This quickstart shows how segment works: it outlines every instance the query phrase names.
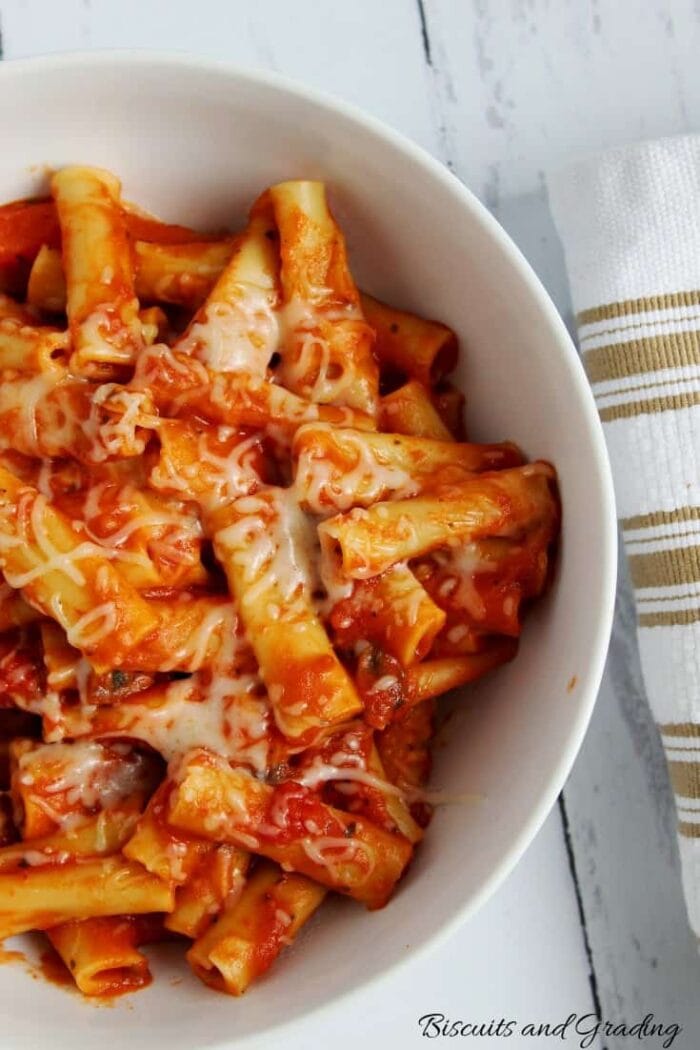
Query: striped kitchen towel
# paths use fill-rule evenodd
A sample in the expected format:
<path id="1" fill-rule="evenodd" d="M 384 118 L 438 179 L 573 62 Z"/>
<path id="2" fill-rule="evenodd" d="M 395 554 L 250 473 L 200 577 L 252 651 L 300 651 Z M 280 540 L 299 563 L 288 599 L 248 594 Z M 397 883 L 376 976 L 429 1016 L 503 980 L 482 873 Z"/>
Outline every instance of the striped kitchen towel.
<path id="1" fill-rule="evenodd" d="M 581 351 L 604 428 L 613 469 L 618 508 L 637 604 L 640 653 L 648 698 L 663 741 L 677 804 L 679 839 L 685 894 L 691 927 L 700 938 L 700 464 L 700 136 L 686 136 L 619 149 L 573 165 L 548 179 L 551 208 L 564 245 Z"/>

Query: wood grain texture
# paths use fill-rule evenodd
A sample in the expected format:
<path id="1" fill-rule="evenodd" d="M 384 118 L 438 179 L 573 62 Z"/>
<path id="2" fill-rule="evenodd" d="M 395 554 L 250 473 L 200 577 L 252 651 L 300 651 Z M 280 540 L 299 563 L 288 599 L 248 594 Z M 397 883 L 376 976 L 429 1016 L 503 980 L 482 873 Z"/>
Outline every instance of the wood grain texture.
<path id="1" fill-rule="evenodd" d="M 426 0 L 426 23 L 433 58 L 432 94 L 444 145 L 456 174 L 476 189 L 534 266 L 571 328 L 573 323 L 562 250 L 547 207 L 545 173 L 591 152 L 645 138 L 682 133 L 700 125 L 700 89 L 695 56 L 700 38 L 700 8 L 688 0 L 651 3 L 646 0 L 569 0 L 557 4 L 514 2 L 507 19 L 499 6 L 475 0 L 468 15 L 458 0 Z M 700 1042 L 700 958 L 686 921 L 675 835 L 675 814 L 661 745 L 646 702 L 637 651 L 634 607 L 623 557 L 614 630 L 605 678 L 588 736 L 563 794 L 597 992 L 603 1018 L 640 1017 L 649 1012 L 683 1025 L 689 1048 Z M 628 1041 L 611 1037 L 606 1046 L 623 1050 Z"/>
<path id="2" fill-rule="evenodd" d="M 195 4 L 180 0 L 67 0 L 55 5 L 42 0 L 9 0 L 0 5 L 6 58 L 81 48 L 130 47 L 182 50 L 225 61 L 280 72 L 359 105 L 398 128 L 429 149 L 434 149 L 436 140 L 422 75 L 422 48 L 414 4 L 409 0 L 383 0 L 379 3 L 294 0 L 293 5 L 282 0 L 199 0 Z"/>

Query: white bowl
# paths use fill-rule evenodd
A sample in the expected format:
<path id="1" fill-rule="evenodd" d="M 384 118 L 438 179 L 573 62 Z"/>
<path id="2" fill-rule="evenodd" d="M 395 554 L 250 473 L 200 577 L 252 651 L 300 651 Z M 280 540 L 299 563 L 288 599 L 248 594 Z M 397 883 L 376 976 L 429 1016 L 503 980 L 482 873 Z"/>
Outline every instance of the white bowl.
<path id="1" fill-rule="evenodd" d="M 615 587 L 616 536 L 612 487 L 602 434 L 587 382 L 565 327 L 526 261 L 476 198 L 439 164 L 399 135 L 353 109 L 271 75 L 245 72 L 183 56 L 117 52 L 11 62 L 0 65 L 0 202 L 46 191 L 43 167 L 79 162 L 106 166 L 123 178 L 125 196 L 168 219 L 205 228 L 239 222 L 262 187 L 283 179 L 303 177 L 326 179 L 335 211 L 348 237 L 354 273 L 361 285 L 382 298 L 448 322 L 461 336 L 463 359 L 457 379 L 467 394 L 469 434 L 485 440 L 515 439 L 530 455 L 550 460 L 558 467 L 564 511 L 563 541 L 554 589 L 528 621 L 518 659 L 467 694 L 447 727 L 446 746 L 437 748 L 432 783 L 451 794 L 478 793 L 484 801 L 440 807 L 401 889 L 386 909 L 372 914 L 348 901 L 334 901 L 273 970 L 240 1001 L 211 993 L 168 952 L 152 987 L 99 1012 L 50 984 L 35 983 L 20 967 L 5 966 L 0 973 L 0 1009 L 7 1046 L 114 1050 L 219 1046 L 294 1020 L 361 988 L 444 937 L 483 903 L 521 856 L 556 799 L 580 746 L 598 689 L 609 636 Z M 186 977 L 174 987 L 173 974 Z"/>

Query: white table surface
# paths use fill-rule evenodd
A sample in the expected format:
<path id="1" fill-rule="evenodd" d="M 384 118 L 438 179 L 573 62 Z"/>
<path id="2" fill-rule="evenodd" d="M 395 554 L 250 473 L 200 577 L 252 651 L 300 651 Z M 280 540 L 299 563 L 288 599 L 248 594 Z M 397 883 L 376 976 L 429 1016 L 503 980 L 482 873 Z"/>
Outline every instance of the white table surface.
<path id="1" fill-rule="evenodd" d="M 5 59 L 60 50 L 113 47 L 147 47 L 187 50 L 241 64 L 280 71 L 356 103 L 402 131 L 442 160 L 481 197 L 529 257 L 567 321 L 570 311 L 562 253 L 547 210 L 543 173 L 573 157 L 641 138 L 700 129 L 700 3 L 685 0 L 242 0 L 0 0 L 2 43 Z M 411 964 L 369 992 L 272 1038 L 244 1044 L 249 1048 L 297 1050 L 331 1041 L 335 1050 L 425 1046 L 416 1019 L 427 1012 L 484 1024 L 498 1018 L 557 1023 L 572 1012 L 632 1023 L 647 1014 L 685 1028 L 672 1045 L 690 1050 L 700 1047 L 700 959 L 685 923 L 674 834 L 674 815 L 660 746 L 643 697 L 628 586 L 623 578 L 607 674 L 588 736 L 561 800 L 517 869 L 477 916 L 436 952 Z M 563 1045 L 555 1038 L 481 1038 L 459 1045 L 549 1047 Z M 591 1044 L 597 1048 L 660 1047 L 660 1040 L 610 1037 Z"/>

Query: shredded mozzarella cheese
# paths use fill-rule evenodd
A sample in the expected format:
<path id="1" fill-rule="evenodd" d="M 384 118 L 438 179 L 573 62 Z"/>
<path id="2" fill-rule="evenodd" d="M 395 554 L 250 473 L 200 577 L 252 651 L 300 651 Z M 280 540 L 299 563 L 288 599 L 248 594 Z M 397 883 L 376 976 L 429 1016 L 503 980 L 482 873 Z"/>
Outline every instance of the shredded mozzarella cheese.
<path id="1" fill-rule="evenodd" d="M 381 454 L 374 450 L 361 434 L 353 434 L 345 430 L 340 433 L 328 424 L 314 424 L 314 432 L 321 434 L 321 442 L 303 446 L 297 465 L 295 487 L 299 496 L 314 514 L 329 516 L 339 511 L 344 512 L 357 505 L 366 506 L 388 498 L 401 499 L 414 495 L 418 490 L 418 483 L 405 471 L 381 462 Z M 334 444 L 338 444 L 342 454 L 354 461 L 351 467 L 342 467 L 326 452 L 323 442 L 323 433 L 331 437 Z"/>
<path id="2" fill-rule="evenodd" d="M 45 518 L 49 505 L 45 497 L 28 489 L 27 494 L 20 494 L 17 510 L 17 520 L 20 524 L 20 537 L 0 536 L 0 560 L 6 580 L 14 589 L 19 589 L 52 572 L 62 573 L 79 586 L 85 585 L 85 576 L 77 566 L 80 561 L 101 554 L 94 543 L 86 541 L 67 551 L 62 551 L 53 543 Z M 22 573 L 9 570 L 2 556 L 3 549 L 11 550 L 22 546 L 25 552 L 36 564 Z M 31 500 L 31 509 L 28 516 L 32 531 L 34 542 L 26 535 L 25 520 L 22 503 Z"/>
<path id="3" fill-rule="evenodd" d="M 403 798 L 405 793 L 393 784 L 356 765 L 339 765 L 324 762 L 318 755 L 309 766 L 301 773 L 293 777 L 297 782 L 308 788 L 314 788 L 321 784 L 336 781 L 353 781 L 375 789 L 383 794 Z M 353 756 L 342 755 L 343 761 L 349 761 Z"/>
<path id="4" fill-rule="evenodd" d="M 328 403 L 340 400 L 356 379 L 356 373 L 348 361 L 341 361 L 334 351 L 331 340 L 333 326 L 350 322 L 356 323 L 363 321 L 360 309 L 349 305 L 345 307 L 321 307 L 306 299 L 292 299 L 279 311 L 281 343 L 283 349 L 280 378 L 291 390 L 302 391 L 311 401 Z"/>
<path id="5" fill-rule="evenodd" d="M 89 740 L 70 743 L 57 743 L 41 745 L 24 753 L 18 761 L 18 775 L 20 784 L 31 790 L 32 801 L 45 811 L 54 821 L 64 827 L 74 825 L 80 820 L 80 813 L 75 812 L 76 806 L 88 811 L 96 809 L 108 810 L 147 787 L 149 783 L 148 767 L 142 756 L 127 750 L 124 755 L 95 741 Z M 61 794 L 72 809 L 69 813 L 62 812 L 58 803 L 52 805 L 50 798 Z"/>
<path id="6" fill-rule="evenodd" d="M 318 539 L 313 525 L 301 510 L 291 490 L 267 489 L 252 496 L 239 499 L 234 506 L 240 514 L 239 520 L 217 533 L 214 544 L 240 568 L 246 588 L 247 601 L 254 603 L 266 595 L 274 594 L 278 605 L 287 616 L 293 612 L 295 602 L 302 597 L 308 599 L 319 586 L 316 564 Z"/>
<path id="7" fill-rule="evenodd" d="M 274 290 L 264 289 L 248 283 L 240 283 L 231 293 L 232 301 L 211 303 L 205 308 L 202 319 L 195 322 L 177 346 L 178 351 L 194 355 L 207 367 L 216 372 L 242 372 L 264 377 L 269 360 L 277 348 L 279 337 L 279 327 L 276 309 L 276 295 Z"/>

